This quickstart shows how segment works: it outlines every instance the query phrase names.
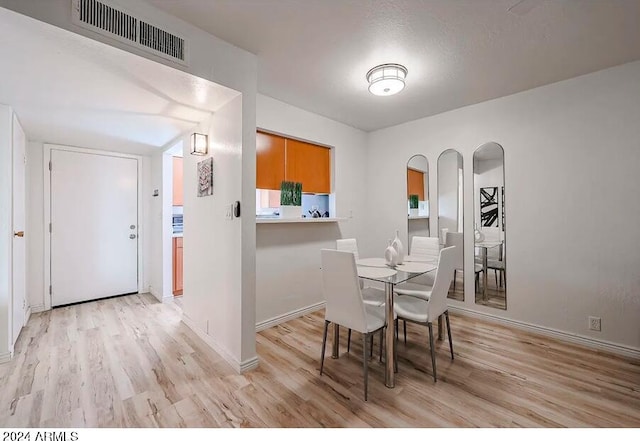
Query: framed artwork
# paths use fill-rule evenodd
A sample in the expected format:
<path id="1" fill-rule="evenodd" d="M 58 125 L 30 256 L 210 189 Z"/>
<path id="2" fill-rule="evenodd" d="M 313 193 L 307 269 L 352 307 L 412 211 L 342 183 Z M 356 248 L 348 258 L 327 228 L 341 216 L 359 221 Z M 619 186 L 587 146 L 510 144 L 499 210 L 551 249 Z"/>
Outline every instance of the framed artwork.
<path id="1" fill-rule="evenodd" d="M 480 189 L 480 197 L 481 227 L 498 227 L 498 187 L 485 187 Z"/>
<path id="2" fill-rule="evenodd" d="M 214 158 L 210 157 L 202 161 L 197 164 L 198 180 L 198 191 L 197 196 L 201 197 L 213 195 L 213 159 Z"/>

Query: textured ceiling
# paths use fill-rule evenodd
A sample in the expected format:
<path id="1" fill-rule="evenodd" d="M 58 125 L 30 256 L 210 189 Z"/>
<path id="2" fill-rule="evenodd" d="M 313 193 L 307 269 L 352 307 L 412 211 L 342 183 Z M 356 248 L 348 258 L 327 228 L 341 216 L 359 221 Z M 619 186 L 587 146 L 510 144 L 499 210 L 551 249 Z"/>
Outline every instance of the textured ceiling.
<path id="1" fill-rule="evenodd" d="M 23 126 L 29 140 L 142 154 L 147 154 L 193 128 L 239 93 L 224 87 L 89 39 L 0 8 L 0 57 L 2 64 L 0 71 L 0 101 L 13 107 Z"/>
<path id="2" fill-rule="evenodd" d="M 146 0 L 151 4 L 233 44 L 259 55 L 259 92 L 291 104 L 365 130 L 373 130 L 510 94 L 635 60 L 640 59 L 640 0 L 465 0 Z M 376 97 L 368 93 L 364 74 L 374 65 L 390 62 L 404 64 L 409 70 L 406 90 L 392 97 Z"/>

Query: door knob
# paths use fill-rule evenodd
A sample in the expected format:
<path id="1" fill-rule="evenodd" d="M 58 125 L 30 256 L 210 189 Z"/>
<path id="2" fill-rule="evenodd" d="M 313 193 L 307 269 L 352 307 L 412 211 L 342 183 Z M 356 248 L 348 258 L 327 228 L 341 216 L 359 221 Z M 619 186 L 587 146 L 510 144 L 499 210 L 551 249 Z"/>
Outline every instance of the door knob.
<path id="1" fill-rule="evenodd" d="M 131 239 L 135 239 L 136 237 L 136 235 L 134 234 L 130 234 L 129 238 Z"/>
<path id="2" fill-rule="evenodd" d="M 24 237 L 24 231 L 16 231 L 18 232 L 14 232 L 14 236 L 17 237 L 22 237 L 20 238 Z"/>

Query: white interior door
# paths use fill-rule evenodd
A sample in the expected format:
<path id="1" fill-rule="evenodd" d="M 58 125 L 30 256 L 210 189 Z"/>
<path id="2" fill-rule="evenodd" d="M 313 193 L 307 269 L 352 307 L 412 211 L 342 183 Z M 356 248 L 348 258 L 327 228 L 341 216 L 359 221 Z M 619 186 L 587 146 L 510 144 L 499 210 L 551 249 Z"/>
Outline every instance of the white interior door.
<path id="1" fill-rule="evenodd" d="M 26 139 L 25 134 L 14 114 L 13 119 L 13 178 L 12 221 L 13 227 L 12 262 L 12 345 L 16 342 L 21 330 L 25 324 L 26 306 L 26 259 L 25 230 L 25 185 Z"/>
<path id="2" fill-rule="evenodd" d="M 62 305 L 134 292 L 138 291 L 138 167 L 137 159 L 73 151 L 51 149 L 51 268 L 52 306 Z"/>

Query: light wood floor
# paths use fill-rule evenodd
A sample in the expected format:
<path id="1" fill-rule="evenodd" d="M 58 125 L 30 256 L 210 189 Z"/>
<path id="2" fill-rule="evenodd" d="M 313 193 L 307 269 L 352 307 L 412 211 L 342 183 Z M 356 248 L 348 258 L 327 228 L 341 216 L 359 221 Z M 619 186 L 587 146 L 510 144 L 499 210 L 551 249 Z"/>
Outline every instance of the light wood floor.
<path id="1" fill-rule="evenodd" d="M 132 426 L 137 427 L 257 426 L 278 427 L 366 426 L 379 427 L 559 427 L 640 427 L 640 362 L 586 349 L 469 318 L 451 315 L 456 361 L 450 361 L 447 340 L 437 343 L 438 382 L 433 384 L 425 329 L 409 323 L 408 344 L 399 343 L 399 371 L 395 390 L 383 386 L 383 367 L 375 359 L 370 362 L 369 402 L 362 401 L 361 339 L 355 336 L 350 355 L 342 345 L 340 360 L 326 359 L 324 376 L 318 374 L 323 316 L 321 311 L 261 332 L 257 337 L 260 367 L 244 376 L 237 375 L 181 322 L 178 306 L 159 304 L 151 295 L 143 294 L 66 307 L 33 316 L 19 339 L 15 359 L 0 366 L 0 425 L 4 427 L 84 427 Z"/>

